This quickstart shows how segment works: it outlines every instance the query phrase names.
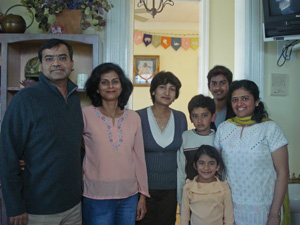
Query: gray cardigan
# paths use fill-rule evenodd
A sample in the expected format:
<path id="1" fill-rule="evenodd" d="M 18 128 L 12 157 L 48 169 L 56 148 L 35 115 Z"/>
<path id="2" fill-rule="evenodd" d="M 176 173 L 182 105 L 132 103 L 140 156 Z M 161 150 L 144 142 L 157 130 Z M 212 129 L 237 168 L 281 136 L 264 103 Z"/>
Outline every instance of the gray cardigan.
<path id="1" fill-rule="evenodd" d="M 152 135 L 149 124 L 147 113 L 147 108 L 142 109 L 136 112 L 141 116 L 144 143 L 145 149 L 145 155 L 147 168 L 149 189 L 158 189 L 162 190 L 167 189 L 177 189 L 177 153 L 182 143 L 182 134 L 187 128 L 187 123 L 186 118 L 184 113 L 172 109 L 173 115 L 174 115 L 175 125 L 174 139 L 172 143 L 166 147 L 163 148 L 157 144 Z"/>
<path id="2" fill-rule="evenodd" d="M 25 88 L 15 95 L 9 104 L 2 123 L 2 128 L 0 146 L 1 178 L 2 182 L 3 194 L 8 216 L 15 216 L 27 212 L 33 214 L 53 214 L 65 211 L 73 207 L 81 201 L 81 165 L 80 150 L 83 127 L 83 122 L 79 95 L 76 90 L 77 86 L 69 80 L 68 83 L 68 94 L 66 100 L 55 86 L 49 83 L 45 76 L 41 73 L 39 82 L 32 86 Z M 18 159 L 23 159 L 26 165 L 24 172 L 20 172 Z"/>

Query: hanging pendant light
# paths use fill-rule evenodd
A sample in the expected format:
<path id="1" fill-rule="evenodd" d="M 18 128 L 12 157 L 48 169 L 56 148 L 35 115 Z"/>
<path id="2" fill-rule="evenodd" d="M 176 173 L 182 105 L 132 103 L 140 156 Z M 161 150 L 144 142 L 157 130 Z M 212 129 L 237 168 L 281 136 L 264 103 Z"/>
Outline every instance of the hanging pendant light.
<path id="1" fill-rule="evenodd" d="M 147 12 L 151 14 L 154 17 L 158 13 L 162 12 L 166 4 L 173 6 L 174 4 L 173 0 L 159 0 L 159 5 L 156 9 L 155 6 L 155 1 L 157 0 L 152 0 L 152 5 L 152 9 L 151 6 L 148 6 L 148 0 L 139 0 L 139 3 L 136 5 L 139 7 L 144 6 Z M 150 4 L 151 2 L 150 0 L 149 0 Z"/>

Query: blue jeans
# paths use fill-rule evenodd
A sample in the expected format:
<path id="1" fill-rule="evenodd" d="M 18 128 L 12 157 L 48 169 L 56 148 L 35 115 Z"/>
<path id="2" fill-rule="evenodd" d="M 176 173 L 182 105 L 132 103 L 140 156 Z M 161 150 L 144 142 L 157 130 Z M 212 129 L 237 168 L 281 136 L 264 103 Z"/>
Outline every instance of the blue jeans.
<path id="1" fill-rule="evenodd" d="M 134 195 L 124 199 L 119 199 L 97 200 L 84 197 L 83 200 L 83 210 L 82 208 L 84 223 L 86 225 L 135 225 L 136 214 L 138 199 L 138 194 Z"/>

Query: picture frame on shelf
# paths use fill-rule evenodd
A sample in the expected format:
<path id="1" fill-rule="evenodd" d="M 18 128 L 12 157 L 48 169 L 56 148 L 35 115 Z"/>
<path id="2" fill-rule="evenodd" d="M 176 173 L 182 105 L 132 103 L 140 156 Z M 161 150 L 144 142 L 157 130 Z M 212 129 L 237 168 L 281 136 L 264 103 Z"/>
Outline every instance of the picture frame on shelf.
<path id="1" fill-rule="evenodd" d="M 159 55 L 135 55 L 134 58 L 134 68 L 133 75 L 134 73 L 133 81 L 133 85 L 136 86 L 140 86 L 144 87 L 149 86 L 153 78 L 159 71 L 160 64 L 159 59 Z"/>

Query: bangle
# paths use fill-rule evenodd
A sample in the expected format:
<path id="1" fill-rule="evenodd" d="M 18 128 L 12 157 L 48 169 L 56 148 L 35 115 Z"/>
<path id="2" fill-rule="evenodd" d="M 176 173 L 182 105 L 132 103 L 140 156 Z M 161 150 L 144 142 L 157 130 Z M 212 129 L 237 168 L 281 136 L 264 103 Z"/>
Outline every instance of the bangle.
<path id="1" fill-rule="evenodd" d="M 270 214 L 269 213 L 269 217 L 273 218 L 280 219 L 280 215 L 275 215 L 277 216 Z"/>

